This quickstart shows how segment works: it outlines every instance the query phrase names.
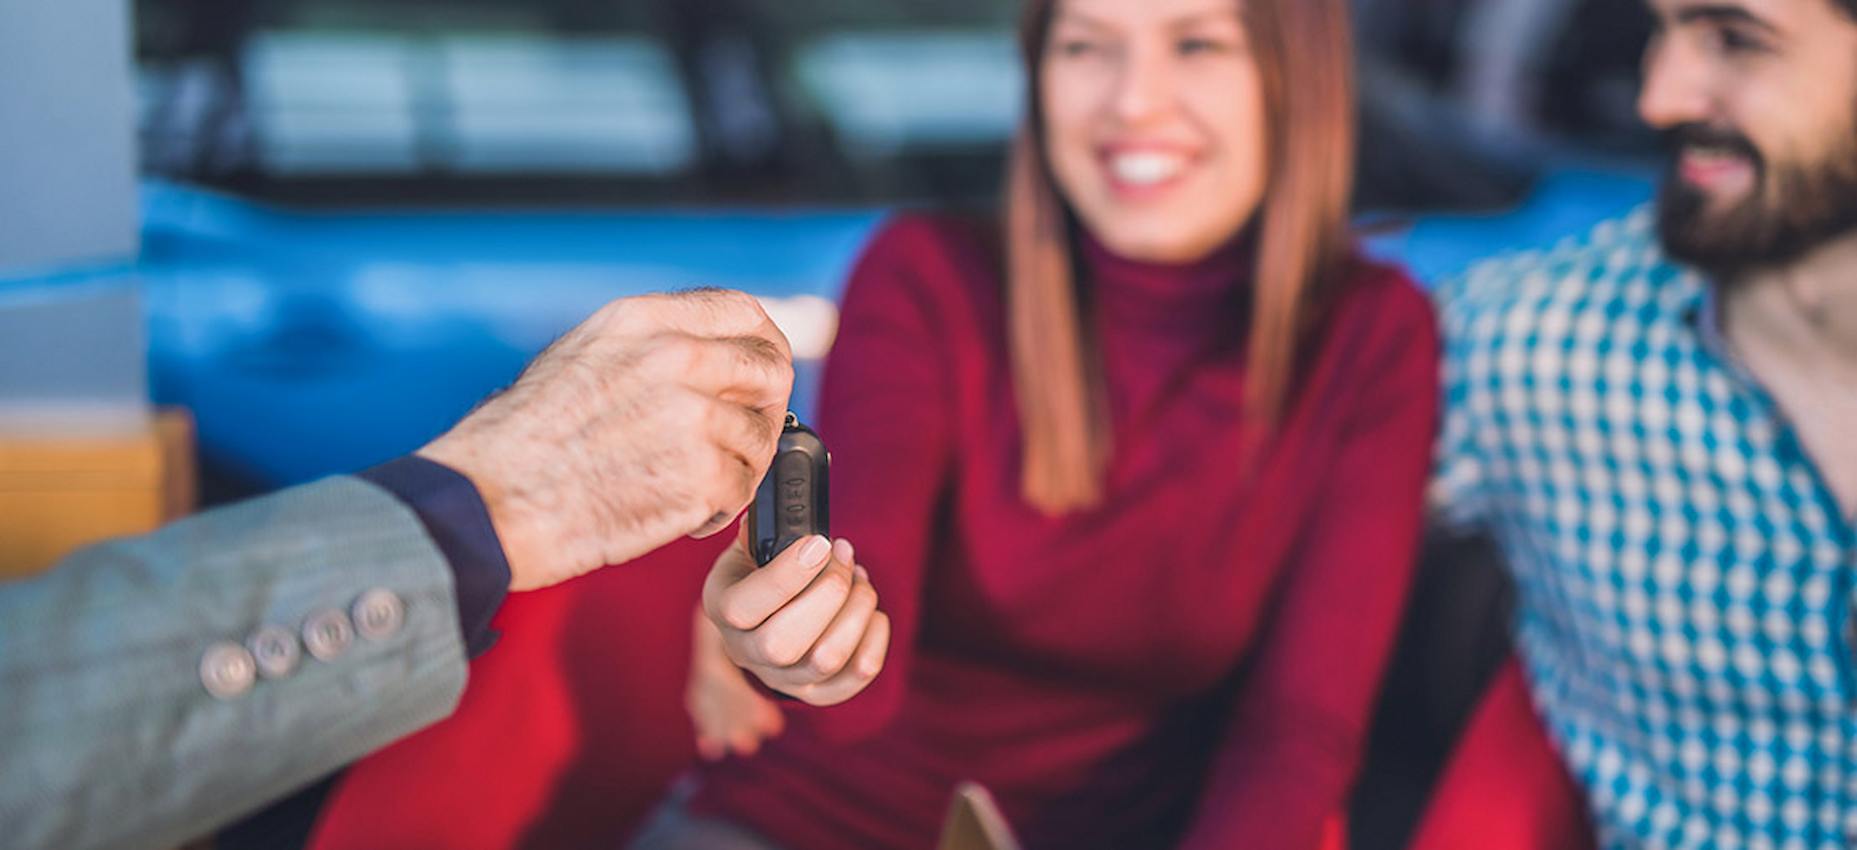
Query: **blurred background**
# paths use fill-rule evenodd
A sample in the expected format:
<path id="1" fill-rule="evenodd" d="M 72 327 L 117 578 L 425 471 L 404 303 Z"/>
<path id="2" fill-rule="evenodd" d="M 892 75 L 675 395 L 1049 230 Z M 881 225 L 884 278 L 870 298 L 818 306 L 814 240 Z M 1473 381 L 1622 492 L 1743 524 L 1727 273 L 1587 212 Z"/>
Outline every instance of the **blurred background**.
<path id="1" fill-rule="evenodd" d="M 796 406 L 805 411 L 836 324 L 834 301 L 852 260 L 886 213 L 905 206 L 991 206 L 1022 99 L 1012 0 L 196 0 L 0 0 L 0 309 L 0 576 L 40 568 L 78 541 L 144 528 L 196 508 L 378 463 L 418 447 L 516 375 L 527 358 L 602 303 L 628 293 L 702 285 L 742 288 L 764 298 L 803 356 Z M 1656 171 L 1657 140 L 1641 129 L 1632 110 L 1648 18 L 1639 3 L 1616 0 L 1356 0 L 1363 131 L 1357 211 L 1367 245 L 1432 283 L 1487 255 L 1550 243 L 1646 200 Z"/>
<path id="2" fill-rule="evenodd" d="M 607 298 L 641 290 L 714 283 L 777 298 L 835 295 L 849 263 L 883 212 L 901 205 L 990 205 L 998 194 L 1002 145 L 1016 124 L 1021 97 L 1012 0 L 539 0 L 138 0 L 133 4 L 134 86 L 142 197 L 141 258 L 155 402 L 188 407 L 198 419 L 208 501 L 376 463 L 420 443 L 513 373 L 544 342 Z M 1383 249 L 1428 278 L 1451 273 L 1473 257 L 1557 235 L 1635 201 L 1611 173 L 1635 174 L 1652 147 L 1632 114 L 1638 55 L 1648 26 L 1640 4 L 1585 0 L 1359 0 L 1363 135 L 1359 210 Z"/>
<path id="3" fill-rule="evenodd" d="M 402 0 L 139 0 L 134 4 L 139 118 L 144 173 L 270 201 L 351 206 L 497 204 L 602 206 L 887 205 L 903 202 L 990 203 L 998 184 L 1000 147 L 1017 120 L 1021 91 L 1012 29 L 1019 7 L 1013 0 L 827 0 L 798 4 L 761 0 L 545 0 L 541 2 Z M 1369 152 L 1360 200 L 1364 209 L 1488 208 L 1515 203 L 1539 169 L 1555 156 L 1631 156 L 1644 144 L 1631 110 L 1646 14 L 1634 5 L 1583 0 L 1356 0 Z"/>
<path id="4" fill-rule="evenodd" d="M 998 194 L 1002 146 L 1016 123 L 1021 97 L 1012 0 L 533 0 L 138 0 L 120 10 L 132 44 L 135 252 L 127 261 L 145 316 L 148 392 L 155 404 L 188 409 L 197 423 L 202 494 L 209 503 L 376 463 L 418 445 L 513 375 L 527 357 L 598 304 L 625 293 L 703 284 L 737 287 L 774 299 L 816 356 L 830 344 L 831 312 L 805 296 L 831 300 L 860 245 L 886 211 L 905 205 L 990 206 Z M 1375 248 L 1434 280 L 1485 254 L 1553 238 L 1642 198 L 1654 147 L 1631 114 L 1637 64 L 1648 23 L 1639 4 L 1584 0 L 1358 0 L 1363 132 L 1359 213 Z M 0 256 L 0 295 L 14 297 L 68 268 L 8 275 Z"/>

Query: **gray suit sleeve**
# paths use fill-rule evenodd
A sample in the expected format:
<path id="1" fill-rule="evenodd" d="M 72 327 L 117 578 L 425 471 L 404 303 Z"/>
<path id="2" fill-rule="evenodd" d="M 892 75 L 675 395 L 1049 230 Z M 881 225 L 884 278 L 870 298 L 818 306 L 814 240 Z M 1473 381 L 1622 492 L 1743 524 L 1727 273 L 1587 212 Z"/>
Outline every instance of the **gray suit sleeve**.
<path id="1" fill-rule="evenodd" d="M 0 825 L 0 844 L 12 848 L 167 848 L 199 836 L 452 712 L 463 689 L 467 669 L 449 567 L 411 510 L 385 491 L 356 478 L 336 478 L 199 515 L 149 535 L 110 542 L 74 554 L 42 577 L 0 586 Z M 241 655 L 252 636 L 268 626 L 271 653 Z M 218 697 L 204 683 L 215 677 Z"/>

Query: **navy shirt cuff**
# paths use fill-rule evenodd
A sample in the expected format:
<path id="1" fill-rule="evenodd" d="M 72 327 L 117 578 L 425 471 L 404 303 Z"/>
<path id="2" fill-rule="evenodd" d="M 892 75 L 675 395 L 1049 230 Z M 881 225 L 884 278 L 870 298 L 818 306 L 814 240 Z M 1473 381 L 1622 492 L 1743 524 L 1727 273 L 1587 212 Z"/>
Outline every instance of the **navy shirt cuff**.
<path id="1" fill-rule="evenodd" d="M 489 624 L 507 594 L 511 578 L 508 562 L 481 496 L 469 479 L 449 467 L 411 454 L 361 472 L 358 476 L 384 489 L 406 503 L 418 517 L 452 569 L 462 636 L 468 655 L 474 658 L 490 648 L 498 636 Z"/>

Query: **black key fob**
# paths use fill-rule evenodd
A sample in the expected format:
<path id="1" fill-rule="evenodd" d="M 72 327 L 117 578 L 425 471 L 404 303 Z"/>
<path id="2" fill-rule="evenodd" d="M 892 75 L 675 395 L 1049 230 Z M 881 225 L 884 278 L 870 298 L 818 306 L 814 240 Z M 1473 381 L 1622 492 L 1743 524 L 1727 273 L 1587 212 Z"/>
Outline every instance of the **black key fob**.
<path id="1" fill-rule="evenodd" d="M 747 530 L 750 548 L 757 565 L 764 566 L 795 542 L 812 535 L 830 536 L 829 515 L 829 454 L 815 432 L 800 423 L 796 415 L 789 412 L 769 471 L 758 487 L 748 513 Z"/>

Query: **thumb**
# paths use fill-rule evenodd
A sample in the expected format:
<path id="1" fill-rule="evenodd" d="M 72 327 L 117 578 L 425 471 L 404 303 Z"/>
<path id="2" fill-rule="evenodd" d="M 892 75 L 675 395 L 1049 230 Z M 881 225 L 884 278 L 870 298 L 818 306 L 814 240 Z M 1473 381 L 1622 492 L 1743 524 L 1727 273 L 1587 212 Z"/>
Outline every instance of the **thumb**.
<path id="1" fill-rule="evenodd" d="M 717 561 L 705 583 L 704 594 L 705 609 L 718 624 L 741 631 L 754 629 L 804 591 L 832 560 L 832 543 L 821 535 L 796 541 L 765 567 L 757 569 L 743 539 L 738 538 L 737 543 Z"/>

